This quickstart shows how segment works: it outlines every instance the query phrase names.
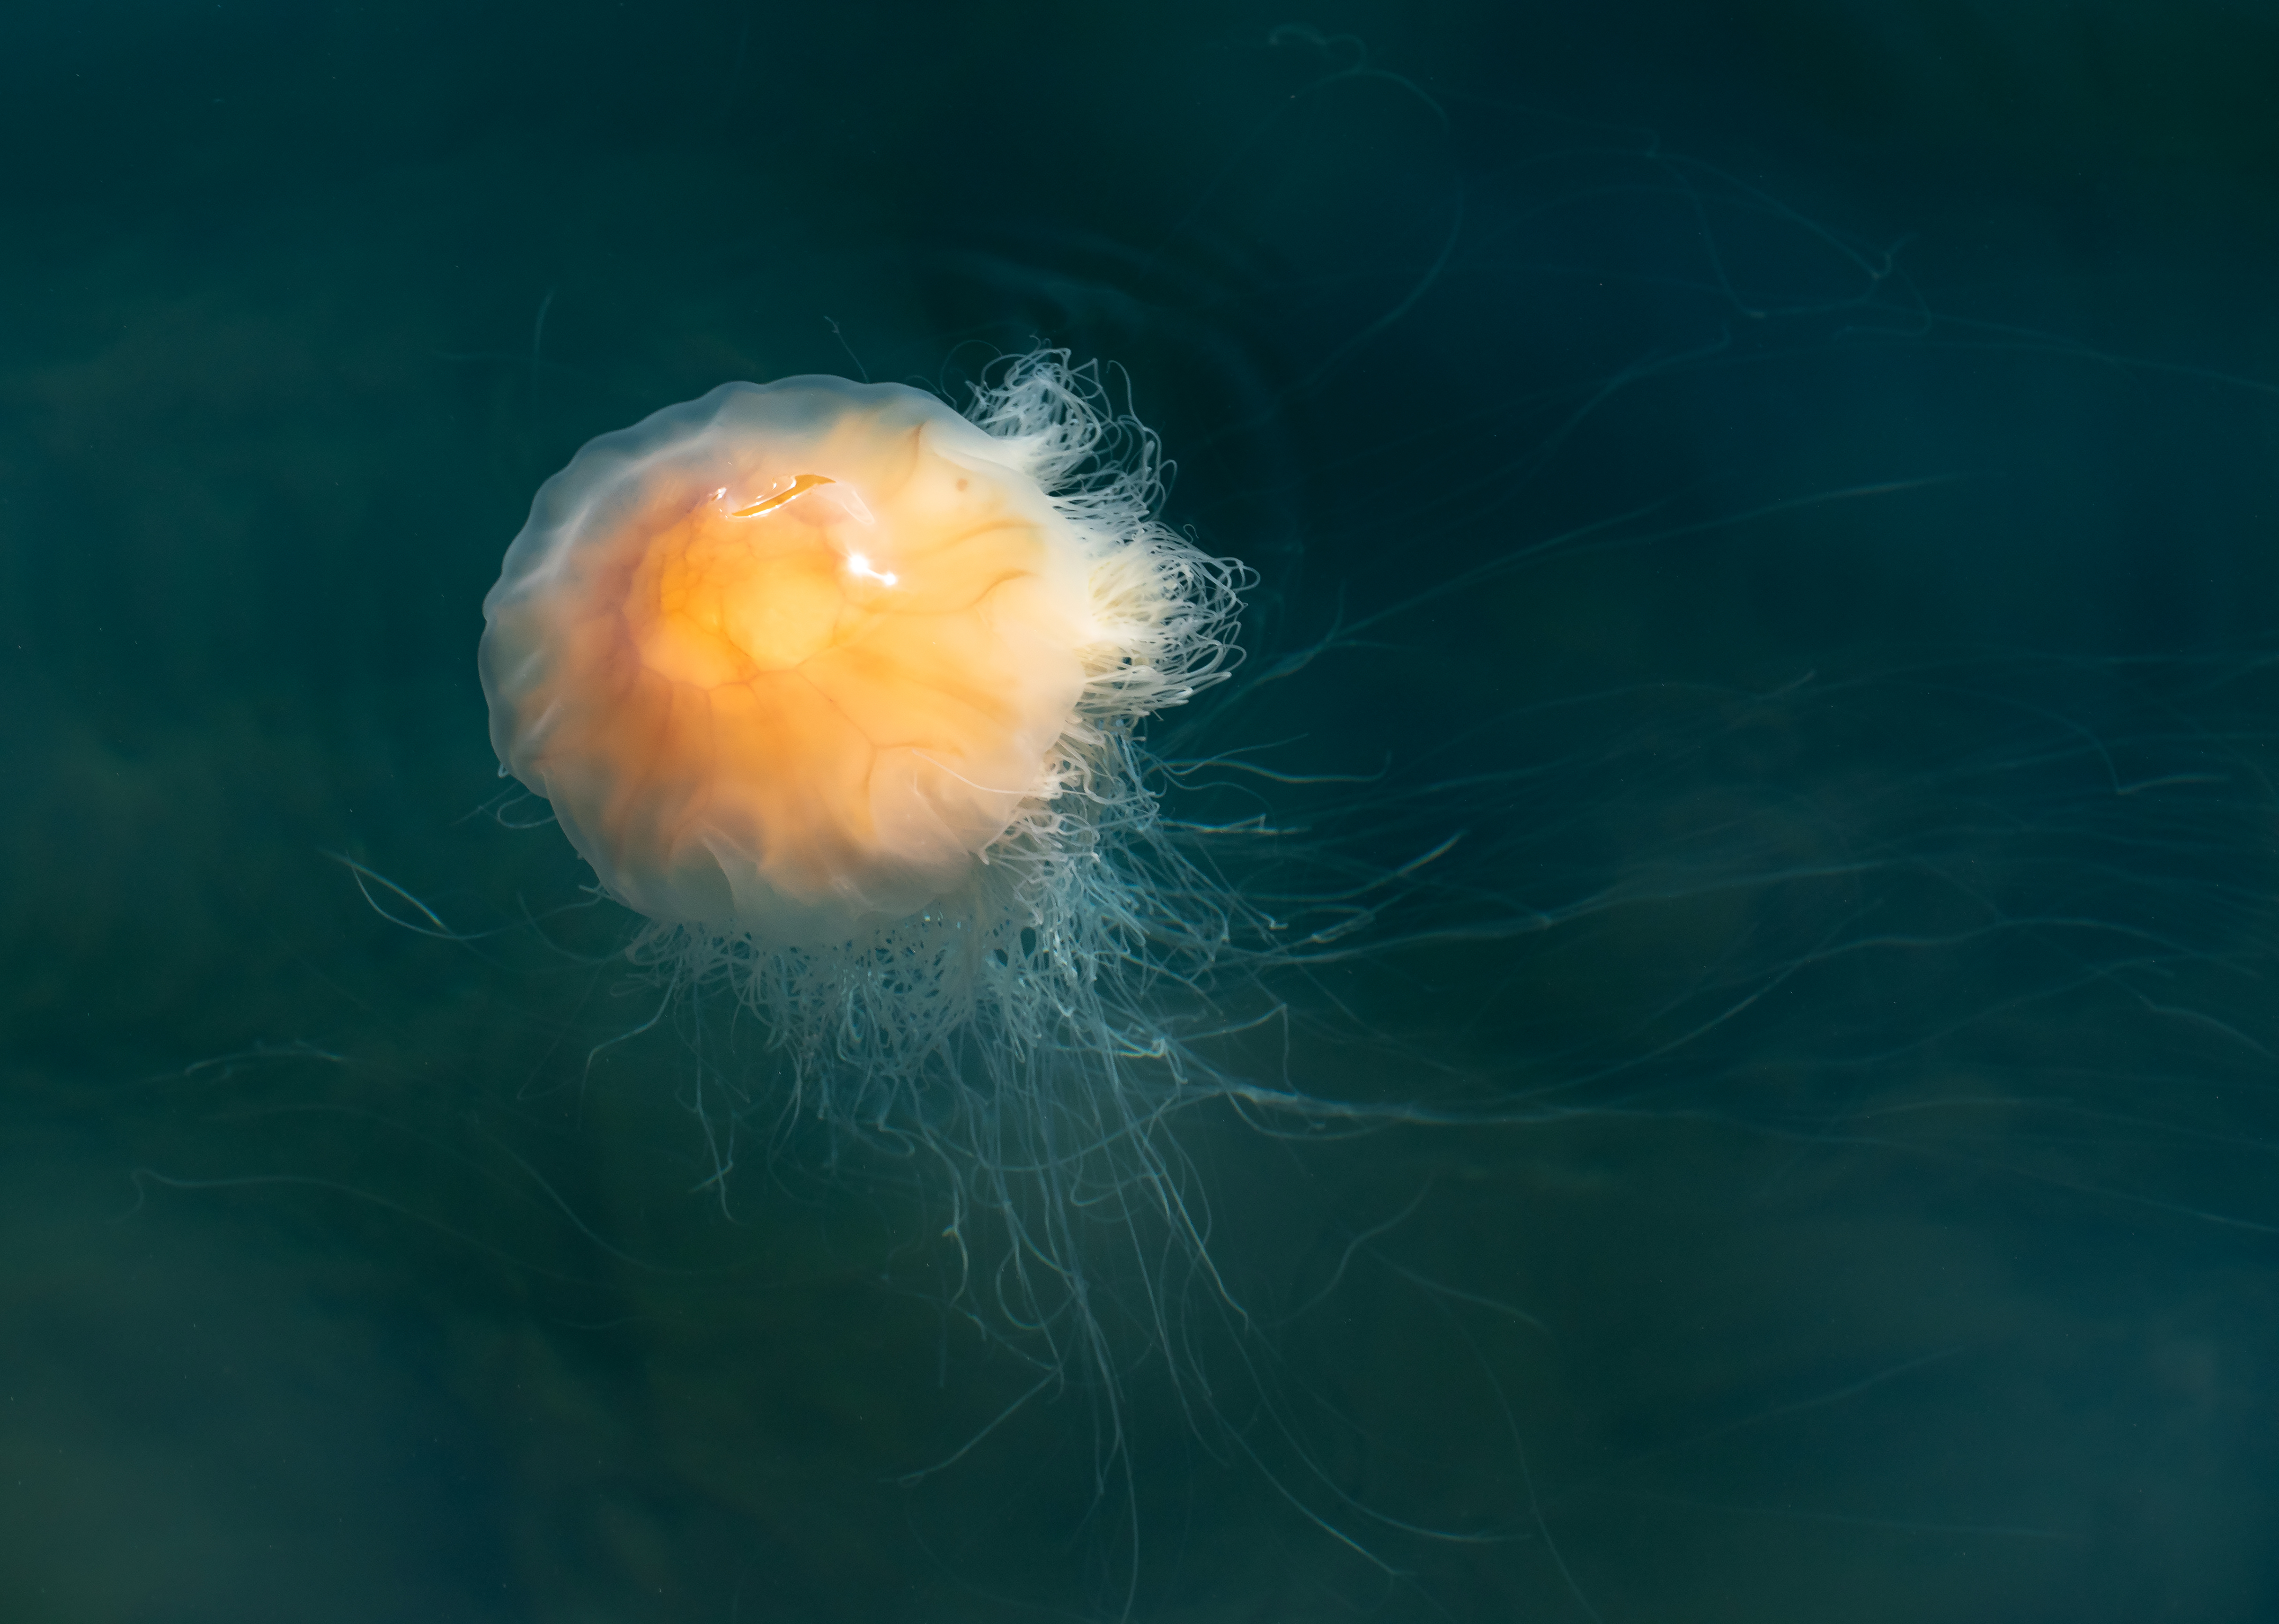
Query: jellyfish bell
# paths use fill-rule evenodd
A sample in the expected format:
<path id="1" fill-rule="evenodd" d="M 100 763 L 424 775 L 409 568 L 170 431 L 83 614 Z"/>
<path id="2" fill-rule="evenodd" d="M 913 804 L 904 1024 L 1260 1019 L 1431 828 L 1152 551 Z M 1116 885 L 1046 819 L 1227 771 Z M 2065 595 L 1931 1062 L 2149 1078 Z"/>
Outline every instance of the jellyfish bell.
<path id="1" fill-rule="evenodd" d="M 592 442 L 544 488 L 488 599 L 480 662 L 498 754 L 526 785 L 546 798 L 610 894 L 650 918 L 816 946 L 912 913 L 959 883 L 1031 795 L 1049 794 L 1050 752 L 1070 718 L 1099 628 L 1086 599 L 1086 541 L 992 438 L 917 389 L 814 377 L 758 387 L 733 383 Z"/>
<path id="2" fill-rule="evenodd" d="M 480 667 L 501 767 L 545 800 L 607 893 L 650 921 L 636 953 L 691 978 L 726 969 L 783 1045 L 811 1053 L 860 1049 L 872 1069 L 917 1064 L 947 1032 L 978 1019 L 1021 1046 L 1050 1040 L 1039 1023 L 1088 1010 L 1100 962 L 1130 946 L 1117 934 L 1136 915 L 1116 855 L 1155 823 L 1133 738 L 1137 723 L 1224 675 L 1241 576 L 1154 520 L 1161 475 L 1153 435 L 1109 408 L 1097 372 L 1047 351 L 1003 365 L 963 416 L 917 388 L 817 376 L 730 385 L 593 440 L 542 486 L 486 601 Z"/>

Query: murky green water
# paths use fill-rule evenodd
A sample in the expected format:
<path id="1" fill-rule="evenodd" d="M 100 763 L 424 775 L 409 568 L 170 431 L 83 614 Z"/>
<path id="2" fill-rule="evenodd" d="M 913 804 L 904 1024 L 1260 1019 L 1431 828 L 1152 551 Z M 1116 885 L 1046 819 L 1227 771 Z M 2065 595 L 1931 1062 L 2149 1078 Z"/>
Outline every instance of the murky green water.
<path id="1" fill-rule="evenodd" d="M 1229 8 L 83 7 L 10 19 L 0 33 L 0 1612 L 51 1620 L 2229 1620 L 2279 1609 L 2269 1527 L 2279 1475 L 2279 749 L 2278 133 L 2265 107 L 2279 32 L 2243 7 L 1940 7 Z M 1370 1132 L 1202 1104 L 1179 1123 L 1220 1273 L 1142 1270 L 1100 1222 L 1101 1279 L 1126 1309 L 1116 1403 L 1085 1372 L 1038 1393 L 1022 1341 L 971 1307 L 923 1165 L 791 1129 L 752 1099 L 725 1193 L 696 1115 L 695 1017 L 656 1007 L 612 954 L 627 932 L 553 829 L 501 819 L 473 659 L 481 598 L 537 485 L 587 438 L 728 379 L 833 371 L 956 389 L 992 355 L 1042 342 L 1116 362 L 1181 469 L 1166 517 L 1260 571 L 1245 678 L 1157 732 L 1166 754 L 1266 767 L 1192 774 L 1173 814 L 1280 829 L 1229 845 L 1236 878 L 1268 886 L 1285 854 L 1380 877 L 1462 836 L 1320 961 L 1222 993 L 1287 1014 L 1212 1051 L 1263 1081 L 1381 1109 Z M 374 910 L 343 857 L 400 883 L 470 941 L 436 940 Z M 1206 1385 L 1172 1383 L 1142 1329 L 1158 1302 Z"/>

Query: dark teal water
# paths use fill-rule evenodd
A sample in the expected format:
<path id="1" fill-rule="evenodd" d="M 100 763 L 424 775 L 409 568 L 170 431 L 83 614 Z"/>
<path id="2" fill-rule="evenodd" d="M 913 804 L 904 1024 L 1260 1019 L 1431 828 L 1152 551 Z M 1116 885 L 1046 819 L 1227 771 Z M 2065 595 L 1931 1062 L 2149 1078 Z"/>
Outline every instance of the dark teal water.
<path id="1" fill-rule="evenodd" d="M 2279 1615 L 2279 24 L 2250 6 L 1733 3 L 1660 6 L 978 7 L 74 5 L 0 21 L 0 1613 L 37 1620 L 2248 1620 Z M 1124 1348 L 1120 1450 L 1082 1372 L 973 1441 L 1035 1378 L 963 1314 L 936 1188 L 907 1163 L 756 1129 L 715 1191 L 686 1021 L 600 1050 L 651 1013 L 608 955 L 625 936 L 554 830 L 503 825 L 473 660 L 481 598 L 537 485 L 587 438 L 728 379 L 827 370 L 958 387 L 990 355 L 1046 342 L 1116 362 L 1181 469 L 1166 516 L 1259 570 L 1247 678 L 1157 736 L 1182 756 L 1245 747 L 1272 770 L 1175 794 L 1176 814 L 1270 821 L 1286 851 L 1379 875 L 1462 835 L 1331 961 L 1270 981 L 1289 1019 L 1223 1056 L 1328 1099 L 1403 1105 L 1418 1121 L 1352 1136 L 1206 1107 L 1181 1122 L 1239 1334 L 1191 1276 L 1172 1292 L 1209 1388 L 1172 1385 L 1141 1339 Z M 424 937 L 374 912 L 340 856 L 408 886 L 471 943 Z"/>

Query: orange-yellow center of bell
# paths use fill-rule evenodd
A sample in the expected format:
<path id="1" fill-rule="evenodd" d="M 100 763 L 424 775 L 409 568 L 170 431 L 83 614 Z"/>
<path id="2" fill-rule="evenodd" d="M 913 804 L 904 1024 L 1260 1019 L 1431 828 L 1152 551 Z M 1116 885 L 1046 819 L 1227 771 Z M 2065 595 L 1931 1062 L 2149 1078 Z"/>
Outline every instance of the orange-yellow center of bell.
<path id="1" fill-rule="evenodd" d="M 654 538 L 634 584 L 629 619 L 645 666 L 665 678 L 708 689 L 802 666 L 817 655 L 874 631 L 879 595 L 895 589 L 868 568 L 868 556 L 840 550 L 827 517 L 794 499 L 828 480 L 803 474 L 794 487 L 733 509 L 706 502 Z"/>

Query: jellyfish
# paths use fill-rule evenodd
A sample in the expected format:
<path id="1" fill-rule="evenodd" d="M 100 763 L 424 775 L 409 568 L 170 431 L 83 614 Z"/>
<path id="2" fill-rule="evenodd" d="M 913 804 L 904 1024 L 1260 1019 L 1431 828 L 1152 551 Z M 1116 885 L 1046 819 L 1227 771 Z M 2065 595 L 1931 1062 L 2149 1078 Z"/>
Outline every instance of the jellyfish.
<path id="1" fill-rule="evenodd" d="M 1164 836 L 1140 725 L 1229 675 L 1247 571 L 1208 554 L 1155 519 L 1163 471 L 1156 437 L 1111 403 L 1099 371 L 1047 350 L 994 368 L 963 414 L 919 388 L 812 375 L 724 386 L 591 441 L 541 487 L 487 599 L 479 664 L 500 770 L 543 799 L 605 893 L 642 918 L 628 952 L 675 996 L 725 988 L 762 1023 L 787 1084 L 782 1100 L 847 1131 L 917 1144 L 948 1168 L 960 1247 L 976 1208 L 1004 1223 L 1004 1275 L 994 1289 L 1014 1322 L 1096 1343 L 1072 1214 L 1093 1198 L 1151 1188 L 1157 1214 L 1200 1246 L 1200 1229 L 1171 1194 L 1159 1123 L 1179 1061 L 1146 995 L 1156 979 L 1191 979 L 1230 946 L 1245 907 Z"/>

